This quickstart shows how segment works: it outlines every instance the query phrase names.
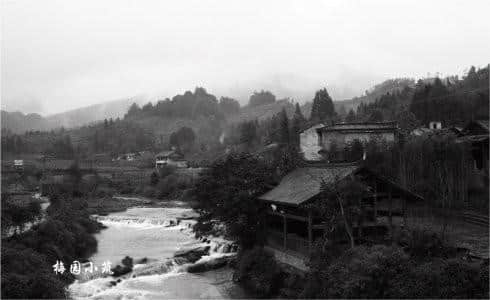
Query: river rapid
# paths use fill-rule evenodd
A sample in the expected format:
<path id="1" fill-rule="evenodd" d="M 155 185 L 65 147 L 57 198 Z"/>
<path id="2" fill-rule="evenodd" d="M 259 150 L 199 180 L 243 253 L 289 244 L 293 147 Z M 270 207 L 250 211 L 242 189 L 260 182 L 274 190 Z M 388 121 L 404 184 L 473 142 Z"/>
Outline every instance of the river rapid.
<path id="1" fill-rule="evenodd" d="M 108 228 L 95 235 L 98 242 L 98 251 L 90 259 L 94 266 L 98 266 L 100 270 L 93 273 L 82 273 L 75 282 L 68 287 L 68 292 L 73 299 L 135 299 L 194 298 L 241 298 L 245 297 L 243 290 L 232 282 L 232 272 L 228 267 L 197 274 L 187 273 L 187 264 L 181 265 L 177 264 L 173 257 L 176 250 L 208 245 L 211 249 L 209 255 L 203 257 L 196 263 L 234 254 L 229 242 L 219 239 L 204 242 L 196 240 L 190 228 L 195 221 L 190 218 L 197 215 L 192 209 L 179 207 L 135 207 L 122 212 L 112 213 L 106 216 L 95 217 Z M 134 265 L 132 273 L 116 278 L 100 273 L 101 265 L 109 260 L 114 268 L 126 255 L 133 258 Z"/>

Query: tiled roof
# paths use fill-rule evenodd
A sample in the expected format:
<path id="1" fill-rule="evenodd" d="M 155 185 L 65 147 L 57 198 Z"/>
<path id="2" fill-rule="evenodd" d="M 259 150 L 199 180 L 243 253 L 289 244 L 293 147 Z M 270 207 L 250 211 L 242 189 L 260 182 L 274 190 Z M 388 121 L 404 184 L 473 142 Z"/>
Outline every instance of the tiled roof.
<path id="1" fill-rule="evenodd" d="M 163 156 L 163 157 L 167 157 L 171 155 L 178 154 L 173 150 L 169 150 L 167 151 L 163 151 L 157 154 L 156 153 L 156 157 Z"/>
<path id="2" fill-rule="evenodd" d="M 487 130 L 485 131 L 489 131 L 489 120 L 477 120 L 479 121 L 475 121 L 483 128 Z"/>
<path id="3" fill-rule="evenodd" d="M 322 127 L 317 130 L 324 131 L 384 131 L 389 130 L 387 131 L 392 131 L 397 129 L 397 122 L 364 122 L 360 123 L 336 123 L 332 125 Z"/>
<path id="4" fill-rule="evenodd" d="M 312 167 L 304 167 L 296 169 L 285 176 L 281 181 L 278 186 L 258 198 L 266 201 L 279 202 L 292 205 L 299 205 L 320 193 L 320 189 L 323 182 L 327 184 L 332 183 L 339 179 L 344 178 L 353 173 L 360 167 L 353 165 L 340 165 L 342 166 L 332 165 L 334 166 Z"/>

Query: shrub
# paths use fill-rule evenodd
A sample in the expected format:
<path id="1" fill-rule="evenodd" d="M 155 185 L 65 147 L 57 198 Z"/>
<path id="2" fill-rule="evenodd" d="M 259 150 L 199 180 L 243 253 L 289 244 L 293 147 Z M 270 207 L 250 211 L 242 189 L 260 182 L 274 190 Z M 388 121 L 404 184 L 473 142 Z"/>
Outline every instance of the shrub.
<path id="1" fill-rule="evenodd" d="M 319 268 L 312 268 L 308 274 L 305 288 L 300 297 L 311 298 L 317 297 L 324 298 L 488 298 L 488 263 L 478 265 L 455 259 L 446 259 L 431 257 L 432 261 L 425 262 L 411 257 L 400 248 L 377 245 L 372 247 L 357 247 L 346 252 L 339 258 L 323 265 Z"/>
<path id="2" fill-rule="evenodd" d="M 158 183 L 156 188 L 157 192 L 157 197 L 159 198 L 163 198 L 168 196 L 175 192 L 178 187 L 178 183 L 179 181 L 177 176 L 173 174 L 171 174 L 160 180 L 160 182 Z"/>
<path id="3" fill-rule="evenodd" d="M 460 260 L 453 259 L 446 262 L 439 281 L 439 289 L 440 293 L 436 296 L 443 298 L 484 298 L 488 299 L 489 296 L 488 291 L 488 265 L 483 264 L 479 267 Z"/>
<path id="4" fill-rule="evenodd" d="M 248 289 L 258 297 L 267 297 L 272 295 L 277 291 L 281 284 L 281 271 L 272 254 L 260 247 L 256 247 L 245 252 L 240 256 L 236 275 L 241 283 Z"/>
<path id="5" fill-rule="evenodd" d="M 153 186 L 157 184 L 159 180 L 159 176 L 156 172 L 152 172 L 151 176 L 150 177 L 150 184 Z"/>
<path id="6" fill-rule="evenodd" d="M 53 197 L 47 212 L 46 220 L 38 225 L 33 226 L 31 230 L 11 238 L 2 240 L 2 298 L 65 298 L 65 285 L 73 281 L 75 277 L 70 273 L 65 271 L 62 275 L 53 273 L 52 265 L 57 261 L 65 262 L 65 268 L 70 267 L 66 264 L 75 260 L 83 261 L 96 251 L 97 241 L 91 234 L 99 230 L 101 224 L 91 219 L 87 210 L 87 204 L 85 200 L 78 198 L 69 198 Z"/>
<path id="7" fill-rule="evenodd" d="M 449 241 L 443 241 L 439 234 L 429 229 L 417 228 L 410 231 L 404 231 L 401 235 L 401 237 L 398 242 L 403 246 L 405 246 L 410 253 L 412 257 L 422 259 L 429 259 L 435 257 L 446 257 L 446 258 L 455 254 L 456 250 Z"/>
<path id="8" fill-rule="evenodd" d="M 388 292 L 389 297 L 396 298 L 488 298 L 488 265 L 484 264 L 479 265 L 473 265 L 465 261 L 453 259 L 449 260 L 436 259 L 436 260 L 418 265 L 413 264 L 411 268 L 398 276 L 393 285 Z"/>
<path id="9" fill-rule="evenodd" d="M 155 188 L 154 188 L 150 186 L 145 186 L 143 189 L 143 195 L 148 198 L 151 198 L 155 196 Z"/>
<path id="10" fill-rule="evenodd" d="M 49 298 L 53 299 L 60 298 L 65 298 L 64 287 L 63 283 L 53 271 L 46 263 L 46 257 L 32 249 L 28 249 L 20 245 L 10 243 L 6 245 L 2 244 L 2 287 L 1 292 L 2 298 Z"/>
<path id="11" fill-rule="evenodd" d="M 396 275 L 404 272 L 408 266 L 409 256 L 403 252 L 401 248 L 378 245 L 371 247 L 357 247 L 345 253 L 340 260 L 336 261 L 329 267 L 328 285 L 328 298 L 386 298 L 386 292 L 391 285 Z"/>
<path id="12" fill-rule="evenodd" d="M 175 173 L 176 167 L 168 165 L 161 166 L 163 167 L 158 168 L 158 175 L 161 177 L 159 178 L 164 178 L 170 175 Z"/>

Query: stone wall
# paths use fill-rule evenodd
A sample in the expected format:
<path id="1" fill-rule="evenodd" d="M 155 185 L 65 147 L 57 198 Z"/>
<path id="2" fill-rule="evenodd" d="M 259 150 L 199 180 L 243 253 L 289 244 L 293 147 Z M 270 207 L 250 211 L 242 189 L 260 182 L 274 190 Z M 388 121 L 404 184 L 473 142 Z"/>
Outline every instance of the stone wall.
<path id="1" fill-rule="evenodd" d="M 357 139 L 363 143 L 366 143 L 371 140 L 375 140 L 381 142 L 383 139 L 387 142 L 395 142 L 395 132 L 364 132 L 366 133 L 358 132 L 352 132 L 332 131 L 329 132 L 323 132 L 321 136 L 320 143 L 322 148 L 328 151 L 333 143 L 337 144 L 337 149 L 340 150 Z"/>
<path id="2" fill-rule="evenodd" d="M 321 160 L 322 156 L 318 152 L 321 148 L 318 135 L 316 129 L 325 126 L 322 124 L 318 124 L 300 133 L 300 148 L 305 160 L 316 161 Z"/>

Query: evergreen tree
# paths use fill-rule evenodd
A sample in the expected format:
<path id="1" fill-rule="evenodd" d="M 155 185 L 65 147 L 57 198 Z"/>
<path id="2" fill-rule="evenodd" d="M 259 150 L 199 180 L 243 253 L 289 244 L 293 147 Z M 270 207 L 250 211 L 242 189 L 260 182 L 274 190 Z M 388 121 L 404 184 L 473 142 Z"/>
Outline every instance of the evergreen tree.
<path id="1" fill-rule="evenodd" d="M 247 149 L 245 150 L 250 151 L 253 146 L 255 146 L 256 143 L 258 139 L 257 128 L 257 123 L 254 121 L 246 121 L 240 125 L 240 143 L 244 144 L 245 145 Z"/>
<path id="2" fill-rule="evenodd" d="M 306 125 L 307 121 L 303 114 L 299 105 L 299 103 L 296 103 L 295 107 L 295 111 L 293 117 L 293 119 L 297 119 L 299 121 L 300 127 L 302 130 Z"/>
<path id="3" fill-rule="evenodd" d="M 289 121 L 285 108 L 283 108 L 281 112 L 279 117 L 280 123 L 279 131 L 280 137 L 280 143 L 284 145 L 289 145 L 290 143 L 289 123 Z"/>
<path id="4" fill-rule="evenodd" d="M 313 102 L 310 120 L 314 123 L 316 123 L 324 121 L 335 116 L 335 111 L 333 102 L 326 89 L 324 88 L 317 91 L 313 100 Z"/>
<path id="5" fill-rule="evenodd" d="M 276 100 L 276 96 L 269 91 L 265 91 L 263 90 L 259 92 L 255 92 L 250 96 L 249 101 L 249 106 L 257 106 L 269 104 L 274 103 Z"/>
<path id="6" fill-rule="evenodd" d="M 346 117 L 345 116 L 345 121 L 351 123 L 351 122 L 355 122 L 356 118 L 356 115 L 353 109 L 351 108 L 348 113 Z"/>
<path id="7" fill-rule="evenodd" d="M 295 113 L 294 114 L 292 123 L 291 134 L 291 140 L 294 147 L 299 147 L 300 141 L 300 134 L 301 130 L 303 130 L 306 125 L 306 120 L 301 111 L 300 107 L 298 103 L 296 103 Z"/>
<path id="8" fill-rule="evenodd" d="M 140 113 L 141 109 L 137 103 L 133 103 L 130 107 L 126 115 L 127 116 L 134 116 Z"/>
<path id="9" fill-rule="evenodd" d="M 375 109 L 369 116 L 368 121 L 371 122 L 382 122 L 384 119 L 382 111 L 378 109 Z"/>

